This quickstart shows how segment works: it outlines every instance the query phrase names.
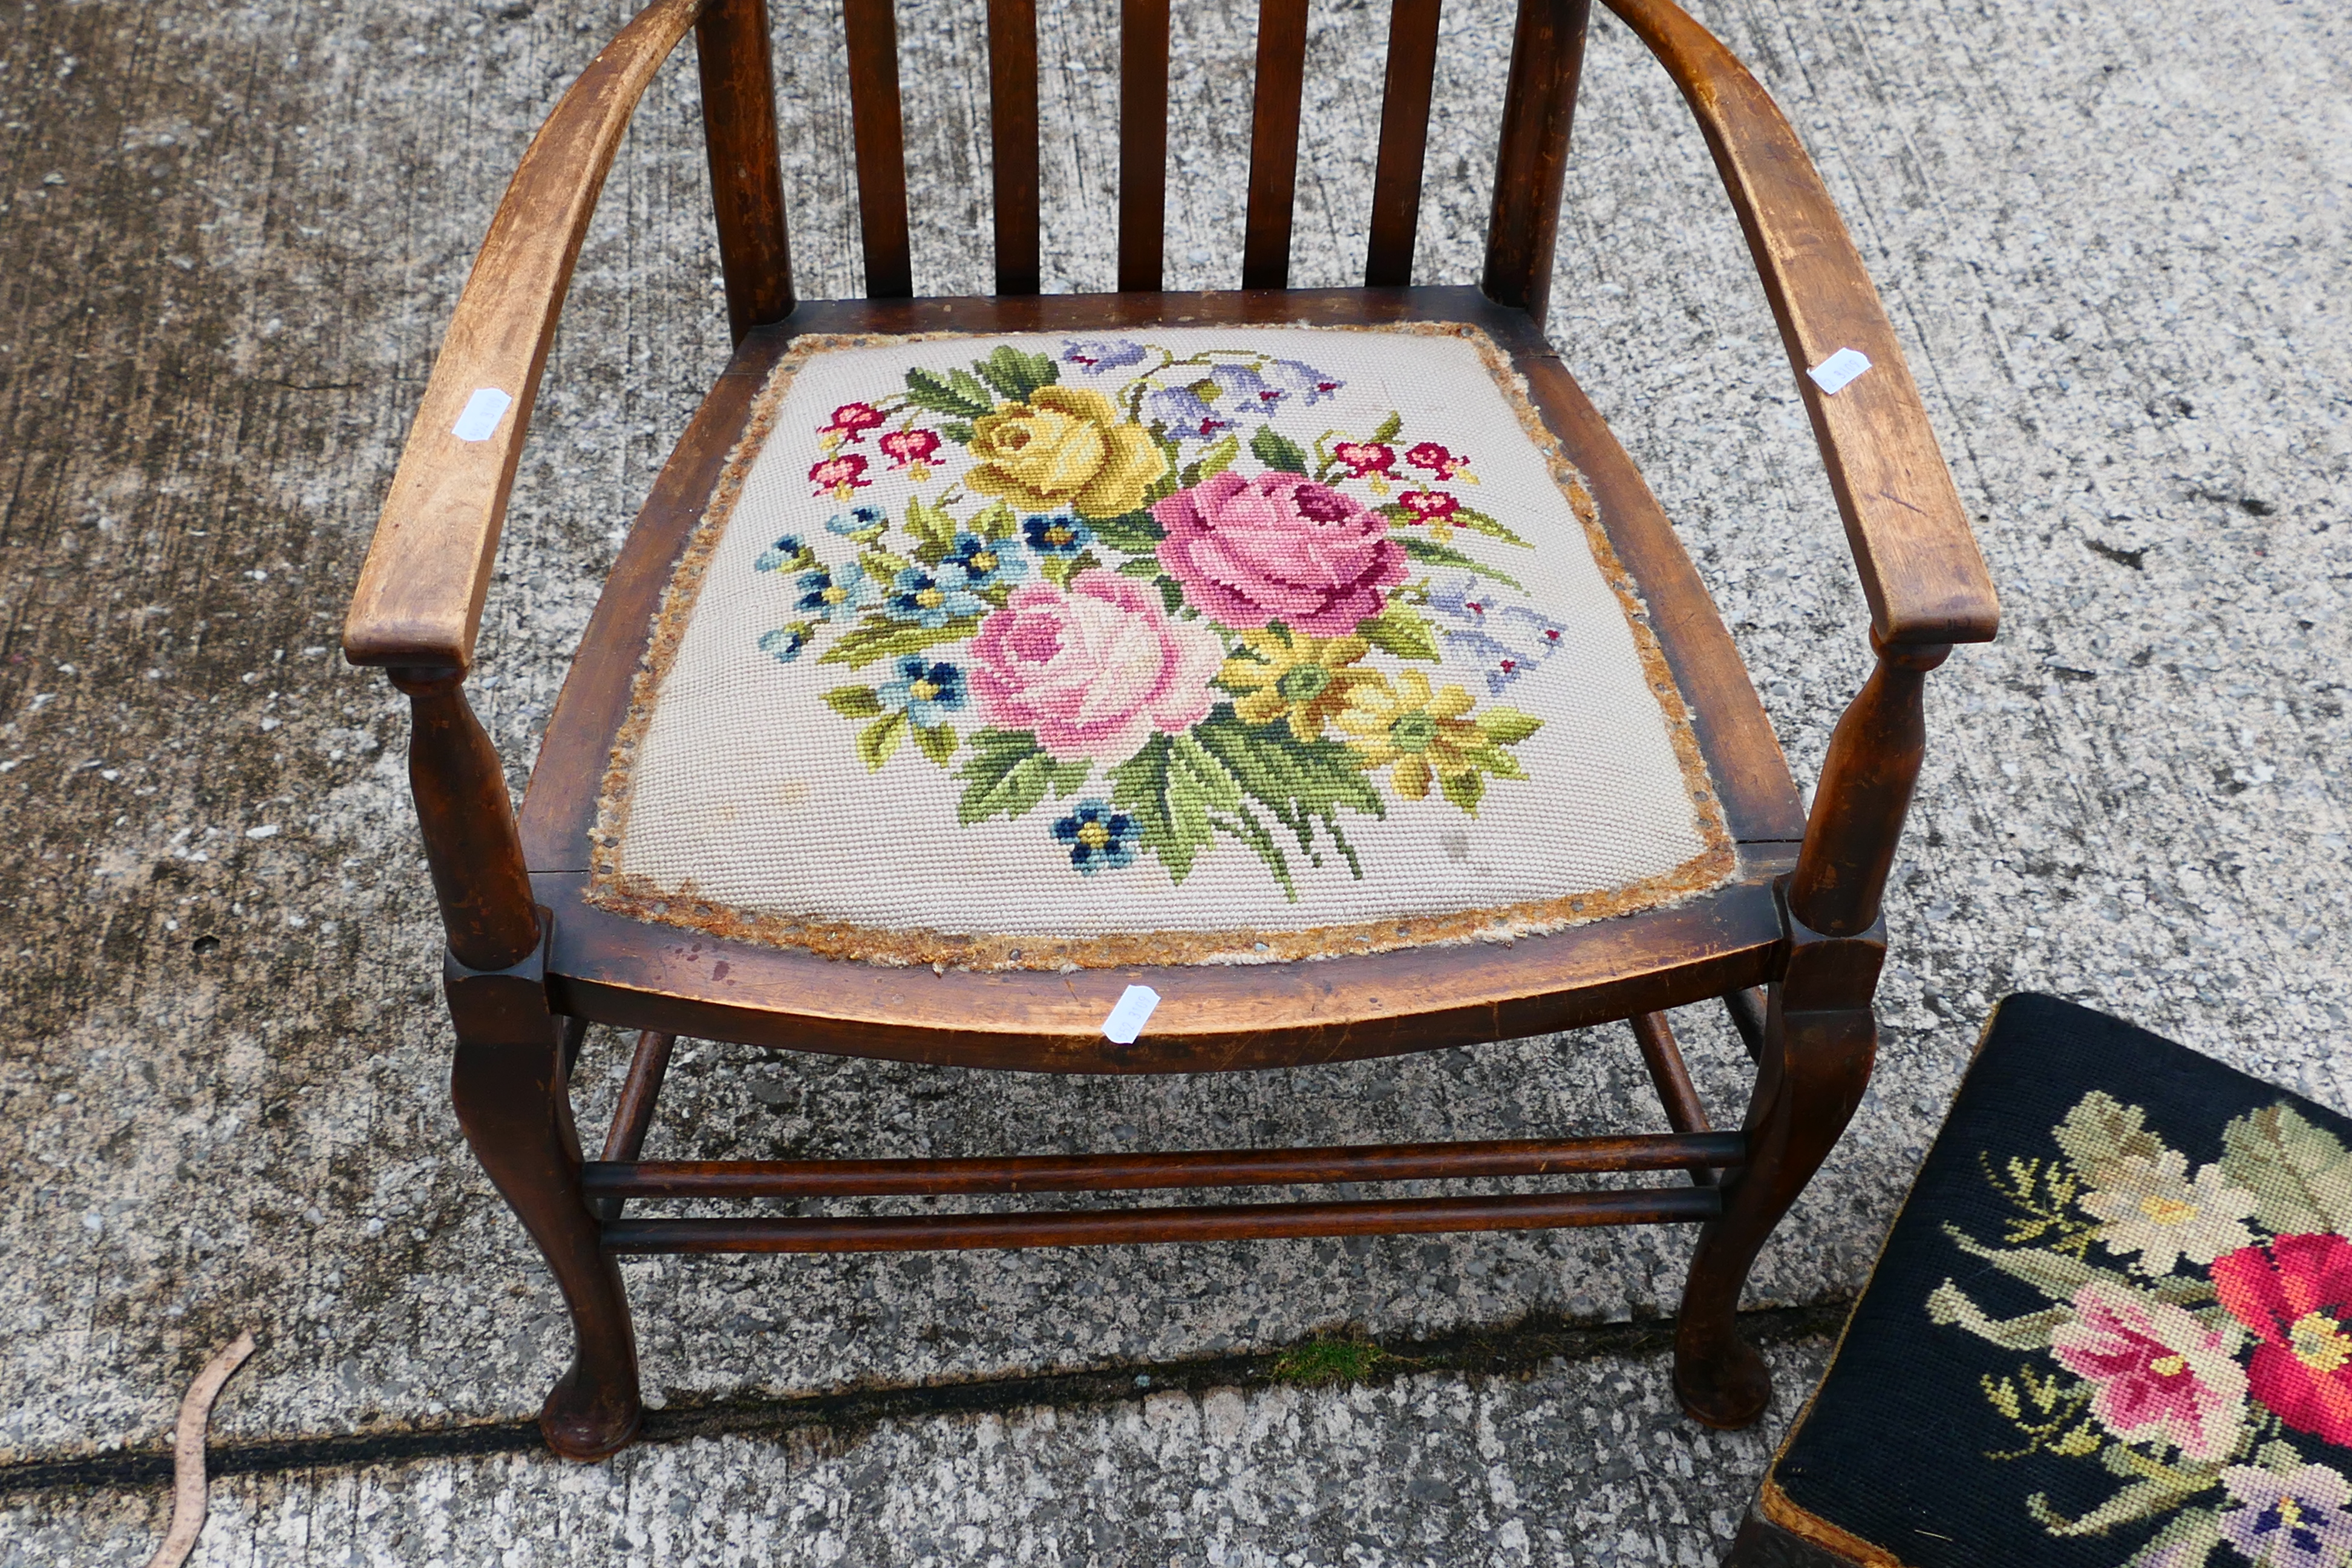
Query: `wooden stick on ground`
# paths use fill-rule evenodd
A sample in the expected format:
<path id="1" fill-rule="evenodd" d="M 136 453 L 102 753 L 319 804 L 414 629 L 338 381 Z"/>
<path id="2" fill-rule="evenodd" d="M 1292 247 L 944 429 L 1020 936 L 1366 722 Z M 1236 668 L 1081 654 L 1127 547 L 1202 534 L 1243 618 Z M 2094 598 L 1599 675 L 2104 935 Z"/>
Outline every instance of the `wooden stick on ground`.
<path id="1" fill-rule="evenodd" d="M 170 1530 L 147 1568 L 180 1568 L 195 1546 L 207 1510 L 207 1487 L 205 1461 L 205 1435 L 211 1407 L 224 1384 L 257 1348 L 250 1330 L 214 1356 L 192 1384 L 181 1405 L 174 1436 L 174 1497 Z"/>

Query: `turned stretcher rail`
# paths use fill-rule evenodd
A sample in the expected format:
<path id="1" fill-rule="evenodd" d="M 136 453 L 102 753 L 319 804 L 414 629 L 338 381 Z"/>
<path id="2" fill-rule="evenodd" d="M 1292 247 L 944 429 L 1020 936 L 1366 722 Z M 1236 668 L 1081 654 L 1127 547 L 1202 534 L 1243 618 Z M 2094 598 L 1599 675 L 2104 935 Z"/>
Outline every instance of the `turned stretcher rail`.
<path id="1" fill-rule="evenodd" d="M 836 1252 L 988 1249 L 1542 1228 L 1712 1220 L 1722 1215 L 1722 1194 L 1716 1188 L 1676 1188 L 1446 1198 L 936 1215 L 622 1220 L 601 1227 L 605 1253 Z"/>
<path id="2" fill-rule="evenodd" d="M 1211 1151 L 1139 1154 L 804 1162 L 593 1162 L 583 1165 L 583 1186 L 591 1198 L 791 1198 L 998 1194 L 1379 1182 L 1626 1172 L 1738 1165 L 1747 1157 L 1743 1134 L 1727 1131 L 1692 1136 L 1650 1134 L 1557 1141 L 1511 1141 L 1257 1151 Z"/>

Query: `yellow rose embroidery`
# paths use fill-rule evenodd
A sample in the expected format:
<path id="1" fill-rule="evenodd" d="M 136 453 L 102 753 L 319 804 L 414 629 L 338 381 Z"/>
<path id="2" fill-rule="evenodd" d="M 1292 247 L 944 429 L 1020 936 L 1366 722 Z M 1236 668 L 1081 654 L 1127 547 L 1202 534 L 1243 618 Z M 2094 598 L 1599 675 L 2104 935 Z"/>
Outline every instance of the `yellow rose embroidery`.
<path id="1" fill-rule="evenodd" d="M 977 492 L 1002 497 L 1017 510 L 1048 511 L 1066 506 L 1087 517 L 1118 516 L 1140 508 L 1147 488 L 1168 470 L 1167 457 L 1142 426 L 1121 420 L 1117 405 L 1105 395 L 1090 389 L 1049 385 L 1038 388 L 1025 403 L 1006 404 L 975 420 L 970 449 L 978 461 L 965 481 Z"/>

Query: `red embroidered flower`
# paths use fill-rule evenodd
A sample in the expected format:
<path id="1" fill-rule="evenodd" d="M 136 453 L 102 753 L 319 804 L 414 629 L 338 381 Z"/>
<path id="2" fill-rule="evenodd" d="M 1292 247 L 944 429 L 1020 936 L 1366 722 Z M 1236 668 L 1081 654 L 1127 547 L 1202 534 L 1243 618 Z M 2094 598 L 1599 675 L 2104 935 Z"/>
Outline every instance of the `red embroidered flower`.
<path id="1" fill-rule="evenodd" d="M 1442 492 L 1417 490 L 1402 493 L 1398 501 L 1417 523 L 1446 523 L 1459 509 L 1461 504 L 1453 497 Z"/>
<path id="2" fill-rule="evenodd" d="M 1339 442 L 1333 448 L 1334 457 L 1351 470 L 1352 478 L 1362 479 L 1374 474 L 1388 474 L 1393 471 L 1395 454 L 1391 447 L 1379 443 Z"/>
<path id="3" fill-rule="evenodd" d="M 2252 1392 L 2288 1426 L 2339 1445 L 2352 1444 L 2352 1336 L 2345 1321 L 2352 1316 L 2352 1243 L 2333 1234 L 2278 1236 L 2268 1247 L 2243 1247 L 2215 1260 L 2211 1275 L 2220 1300 L 2260 1339 L 2250 1366 Z"/>
<path id="4" fill-rule="evenodd" d="M 888 433 L 880 438 L 880 447 L 899 468 L 927 463 L 940 446 L 940 436 L 928 429 L 913 428 Z"/>
<path id="5" fill-rule="evenodd" d="M 818 434 L 855 443 L 862 438 L 863 433 L 884 423 L 887 416 L 868 404 L 856 402 L 837 407 L 834 412 L 831 423 L 819 428 Z"/>
<path id="6" fill-rule="evenodd" d="M 813 466 L 808 476 L 817 488 L 812 494 L 822 497 L 829 494 L 839 500 L 847 500 L 856 489 L 868 487 L 871 481 L 862 478 L 868 465 L 865 457 L 854 453 L 840 455 L 821 460 Z"/>
<path id="7" fill-rule="evenodd" d="M 1410 448 L 1406 454 L 1407 461 L 1416 467 L 1432 471 L 1441 479 L 1451 479 L 1455 474 L 1468 468 L 1468 457 L 1454 455 L 1443 445 L 1433 442 L 1422 442 Z"/>
<path id="8" fill-rule="evenodd" d="M 2107 1429 L 2128 1442 L 2161 1441 L 2178 1446 L 2189 1459 L 2225 1458 L 2238 1441 L 2245 1412 L 2246 1376 L 2231 1356 L 2234 1336 L 2210 1329 L 2180 1307 L 2160 1302 L 2103 1279 L 2083 1285 L 2073 1300 L 2076 1320 L 2052 1331 L 2052 1352 L 2056 1361 L 2091 1384 L 2094 1412 Z"/>

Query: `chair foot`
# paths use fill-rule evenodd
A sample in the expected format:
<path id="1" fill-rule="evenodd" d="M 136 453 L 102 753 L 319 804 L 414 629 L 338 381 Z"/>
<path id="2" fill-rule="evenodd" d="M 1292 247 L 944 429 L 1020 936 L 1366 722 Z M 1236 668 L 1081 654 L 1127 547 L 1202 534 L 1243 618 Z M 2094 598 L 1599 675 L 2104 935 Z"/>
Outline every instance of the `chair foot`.
<path id="1" fill-rule="evenodd" d="M 1678 1337 L 1673 1379 L 1675 1394 L 1686 1415 L 1705 1425 L 1726 1430 L 1743 1428 L 1754 1423 L 1769 1405 L 1771 1391 L 1770 1371 L 1759 1352 L 1734 1330 L 1696 1350 L 1686 1350 Z"/>
<path id="2" fill-rule="evenodd" d="M 540 1416 L 540 1427 L 550 1448 L 561 1458 L 582 1463 L 604 1459 L 628 1446 L 635 1438 L 642 1422 L 643 1410 L 633 1365 L 622 1387 L 613 1379 L 590 1374 L 577 1360 L 549 1393 Z"/>

